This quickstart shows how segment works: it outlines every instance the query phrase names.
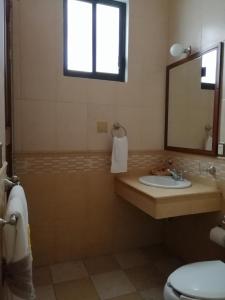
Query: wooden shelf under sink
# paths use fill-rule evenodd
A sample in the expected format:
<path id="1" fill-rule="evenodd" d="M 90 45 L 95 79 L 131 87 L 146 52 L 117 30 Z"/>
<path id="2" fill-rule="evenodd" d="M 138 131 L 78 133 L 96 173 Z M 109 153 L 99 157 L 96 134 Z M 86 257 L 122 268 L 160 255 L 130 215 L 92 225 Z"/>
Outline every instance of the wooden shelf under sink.
<path id="1" fill-rule="evenodd" d="M 147 186 L 140 183 L 137 176 L 125 176 L 115 177 L 115 190 L 116 194 L 154 218 L 158 219 L 203 213 L 220 211 L 222 207 L 222 194 L 215 185 L 205 184 L 201 182 L 193 182 L 191 187 L 184 189 L 169 189 Z"/>

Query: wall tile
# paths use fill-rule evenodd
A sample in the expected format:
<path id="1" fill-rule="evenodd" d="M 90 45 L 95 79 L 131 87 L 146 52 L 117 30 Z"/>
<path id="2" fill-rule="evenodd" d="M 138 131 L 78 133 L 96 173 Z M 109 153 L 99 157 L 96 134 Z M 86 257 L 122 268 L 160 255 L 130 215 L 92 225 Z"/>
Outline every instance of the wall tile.
<path id="1" fill-rule="evenodd" d="M 58 60 L 57 62 L 57 53 L 58 49 L 56 41 L 56 22 L 57 18 L 55 1 L 53 0 L 40 1 L 30 0 L 25 0 L 20 3 L 20 27 L 16 30 L 15 35 L 20 34 L 20 43 L 21 77 L 21 88 L 22 98 L 29 99 L 43 99 L 54 100 L 56 97 L 56 77 Z"/>
<path id="2" fill-rule="evenodd" d="M 75 149 L 79 150 L 83 150 L 87 149 L 87 108 L 86 104 L 79 104 L 62 102 L 56 104 L 56 121 L 57 141 L 57 145 L 56 150 L 59 151 L 71 150 Z"/>
<path id="3" fill-rule="evenodd" d="M 169 47 L 175 43 L 180 43 L 185 46 L 191 45 L 194 51 L 198 51 L 201 47 L 202 23 L 202 6 L 205 1 L 203 0 L 171 0 L 169 7 L 170 8 L 169 15 Z M 174 60 L 168 52 L 168 58 L 171 63 Z"/>
<path id="4" fill-rule="evenodd" d="M 87 88 L 87 84 L 86 79 L 71 77 L 67 77 L 62 74 L 58 75 L 57 97 L 57 101 L 62 102 L 70 102 L 76 104 L 83 103 L 87 103 L 89 98 L 89 91 Z"/>
<path id="5" fill-rule="evenodd" d="M 17 99 L 21 99 L 21 59 L 20 61 L 21 53 L 21 44 L 20 35 L 18 34 L 14 36 L 13 35 L 12 44 L 13 64 L 13 72 L 12 76 L 13 82 L 13 89 L 14 97 Z M 20 26 L 20 3 L 16 0 L 13 5 L 13 10 L 12 15 L 13 13 L 13 21 L 12 28 L 13 32 L 17 32 L 16 31 Z"/>
<path id="6" fill-rule="evenodd" d="M 41 149 L 48 150 L 52 150 L 57 149 L 56 138 L 56 105 L 54 102 L 38 101 L 22 101 L 22 111 L 21 115 L 22 123 L 22 150 L 33 151 L 37 151 Z"/>
<path id="7" fill-rule="evenodd" d="M 162 110 L 164 94 L 164 66 L 166 59 L 166 50 L 168 21 L 167 10 L 167 0 L 148 1 L 144 0 L 136 1 L 132 0 L 129 4 L 131 12 L 129 19 L 130 27 L 129 48 L 128 83 L 115 82 L 67 77 L 63 76 L 63 10 L 62 1 L 49 0 L 45 1 L 24 0 L 15 4 L 15 20 L 17 25 L 14 29 L 15 66 L 19 65 L 15 71 L 15 82 L 16 94 L 20 99 L 29 100 L 44 100 L 48 102 L 56 101 L 62 103 L 66 102 L 71 103 L 71 111 L 68 105 L 56 106 L 57 130 L 57 146 L 50 136 L 48 146 L 46 138 L 37 137 L 37 142 L 27 143 L 27 137 L 23 137 L 24 134 L 33 135 L 26 130 L 22 134 L 24 151 L 38 151 L 41 144 L 39 140 L 45 140 L 43 150 L 53 149 L 53 143 L 56 150 L 69 150 L 76 151 L 89 149 L 94 150 L 109 150 L 111 146 L 110 134 L 104 136 L 96 134 L 95 127 L 96 118 L 103 118 L 111 124 L 116 121 L 114 106 L 135 105 L 141 109 L 134 112 L 129 108 L 126 114 L 130 120 L 136 115 L 134 120 L 140 121 L 142 116 L 138 116 L 143 106 L 154 105 L 157 112 Z M 153 140 L 141 142 L 136 130 L 132 132 L 133 128 L 130 124 L 131 143 L 132 149 L 146 149 L 151 146 L 155 149 L 156 145 L 161 145 L 160 131 Z M 88 104 L 88 111 L 87 134 L 82 130 L 84 113 L 80 104 Z M 76 105 L 80 115 L 76 114 L 76 125 L 79 121 L 79 126 L 73 126 L 73 112 L 72 104 Z M 161 127 L 160 120 L 151 121 L 151 115 L 149 119 L 150 127 L 156 127 L 155 121 Z M 49 111 L 49 132 L 52 125 L 53 112 Z M 79 136 L 81 142 L 75 143 L 76 138 L 68 140 L 68 136 Z M 42 134 L 41 125 L 40 130 L 36 130 L 36 134 Z M 124 116 L 122 111 L 117 117 Z M 151 44 L 154 39 L 154 48 Z M 30 116 L 24 116 L 28 120 Z M 121 118 L 122 124 L 125 119 Z"/>
<path id="8" fill-rule="evenodd" d="M 110 150 L 112 146 L 112 139 L 111 132 L 112 124 L 117 121 L 115 111 L 115 106 L 113 105 L 106 105 L 88 104 L 88 118 L 87 122 L 88 126 L 88 150 Z M 106 121 L 108 124 L 108 133 L 98 133 L 97 130 L 97 121 Z"/>
<path id="9" fill-rule="evenodd" d="M 202 39 L 202 47 L 204 48 L 208 48 L 215 45 L 217 43 L 221 41 L 225 40 L 225 29 L 224 31 L 225 23 L 225 4 L 223 0 L 218 0 L 212 1 L 208 0 L 204 0 L 204 3 L 202 7 L 203 12 L 203 16 Z"/>
<path id="10" fill-rule="evenodd" d="M 22 150 L 22 119 L 23 105 L 23 101 L 16 100 L 18 101 L 14 101 L 13 108 L 13 126 L 14 134 L 13 132 L 14 138 L 14 150 L 17 152 L 21 152 Z"/>
<path id="11" fill-rule="evenodd" d="M 162 111 L 154 106 L 148 106 L 143 108 L 134 106 L 117 106 L 117 121 L 121 123 L 127 129 L 128 135 L 129 150 L 146 149 L 150 147 L 153 149 L 162 149 L 162 144 L 163 128 L 164 124 L 162 118 Z M 156 122 L 158 124 L 156 132 L 155 126 Z M 151 119 L 152 126 L 149 124 Z"/>

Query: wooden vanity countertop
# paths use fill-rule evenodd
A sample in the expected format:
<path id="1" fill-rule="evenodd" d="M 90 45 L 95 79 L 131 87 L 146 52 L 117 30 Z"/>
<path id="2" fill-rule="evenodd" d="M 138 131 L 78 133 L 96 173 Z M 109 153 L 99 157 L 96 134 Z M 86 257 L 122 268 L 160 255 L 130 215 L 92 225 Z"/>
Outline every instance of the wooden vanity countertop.
<path id="1" fill-rule="evenodd" d="M 201 181 L 191 179 L 192 186 L 188 188 L 176 189 L 161 188 L 148 186 L 138 182 L 139 176 L 135 175 L 124 175 L 115 177 L 115 190 L 116 194 L 153 217 L 153 218 L 158 219 L 186 215 L 219 211 L 222 209 L 222 194 L 215 183 L 204 183 Z"/>

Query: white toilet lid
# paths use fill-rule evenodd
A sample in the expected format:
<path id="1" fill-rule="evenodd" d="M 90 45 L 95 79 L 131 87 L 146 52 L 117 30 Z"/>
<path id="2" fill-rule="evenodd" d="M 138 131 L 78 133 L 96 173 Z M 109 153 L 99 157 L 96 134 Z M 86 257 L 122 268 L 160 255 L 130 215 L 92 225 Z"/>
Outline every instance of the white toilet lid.
<path id="1" fill-rule="evenodd" d="M 208 261 L 206 262 L 202 262 L 186 265 L 178 269 L 171 274 L 168 279 L 168 283 L 176 290 L 180 293 L 187 296 L 196 298 L 205 299 L 225 299 L 225 263 L 218 261 Z"/>

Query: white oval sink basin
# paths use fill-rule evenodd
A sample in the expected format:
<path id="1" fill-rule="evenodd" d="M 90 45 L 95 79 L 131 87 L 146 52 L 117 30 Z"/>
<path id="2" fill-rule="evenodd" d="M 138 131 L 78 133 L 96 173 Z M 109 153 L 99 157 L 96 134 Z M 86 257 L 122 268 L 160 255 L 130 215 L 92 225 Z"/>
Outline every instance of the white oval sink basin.
<path id="1" fill-rule="evenodd" d="M 185 179 L 183 180 L 175 180 L 170 176 L 156 176 L 153 175 L 149 176 L 143 176 L 139 178 L 139 182 L 140 182 L 143 184 L 150 186 L 164 188 L 173 188 L 178 189 L 187 188 L 191 186 L 191 182 Z"/>

